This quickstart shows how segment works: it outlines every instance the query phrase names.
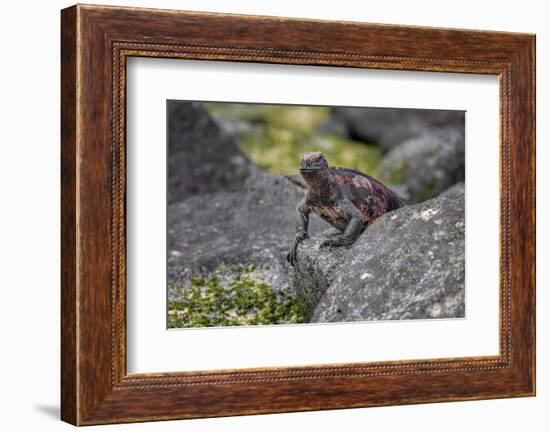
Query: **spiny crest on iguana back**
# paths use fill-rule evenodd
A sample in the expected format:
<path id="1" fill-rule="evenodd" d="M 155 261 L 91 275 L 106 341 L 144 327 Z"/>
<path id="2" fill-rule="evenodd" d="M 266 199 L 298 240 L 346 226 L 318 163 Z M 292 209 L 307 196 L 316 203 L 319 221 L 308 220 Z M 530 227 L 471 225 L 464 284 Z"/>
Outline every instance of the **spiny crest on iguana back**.
<path id="1" fill-rule="evenodd" d="M 344 189 L 344 193 L 355 205 L 364 207 L 365 201 L 375 197 L 382 200 L 380 209 L 382 215 L 386 212 L 392 211 L 405 205 L 404 200 L 389 188 L 373 178 L 359 171 L 354 169 L 335 167 L 330 167 L 328 170 L 328 180 L 333 183 L 338 184 Z M 367 209 L 359 208 L 362 212 Z M 373 214 L 368 216 L 372 218 Z"/>

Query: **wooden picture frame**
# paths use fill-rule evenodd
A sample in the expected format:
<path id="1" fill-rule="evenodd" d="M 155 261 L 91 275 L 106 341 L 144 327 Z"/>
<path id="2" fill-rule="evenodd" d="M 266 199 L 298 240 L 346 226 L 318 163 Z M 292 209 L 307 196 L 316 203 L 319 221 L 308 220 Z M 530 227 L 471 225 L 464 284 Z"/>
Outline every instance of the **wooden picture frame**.
<path id="1" fill-rule="evenodd" d="M 61 36 L 62 178 L 62 231 L 61 420 L 80 425 L 360 407 L 525 396 L 535 395 L 535 35 L 386 25 L 79 5 L 62 10 Z M 500 81 L 501 212 L 500 231 L 500 355 L 494 356 L 237 370 L 140 374 L 126 374 L 125 194 L 125 75 L 126 58 L 134 56 L 404 70 L 455 72 L 499 75 Z"/>

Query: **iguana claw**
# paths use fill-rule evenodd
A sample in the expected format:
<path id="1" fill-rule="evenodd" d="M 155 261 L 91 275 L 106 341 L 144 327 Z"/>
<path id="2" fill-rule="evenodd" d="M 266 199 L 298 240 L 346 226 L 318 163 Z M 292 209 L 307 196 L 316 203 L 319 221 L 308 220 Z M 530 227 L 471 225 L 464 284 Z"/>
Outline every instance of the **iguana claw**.
<path id="1" fill-rule="evenodd" d="M 298 234 L 297 232 L 295 239 L 294 244 L 291 250 L 287 255 L 287 259 L 289 263 L 294 267 L 297 262 L 297 249 L 299 244 L 304 240 L 309 238 L 309 235 L 305 232 L 299 232 Z"/>

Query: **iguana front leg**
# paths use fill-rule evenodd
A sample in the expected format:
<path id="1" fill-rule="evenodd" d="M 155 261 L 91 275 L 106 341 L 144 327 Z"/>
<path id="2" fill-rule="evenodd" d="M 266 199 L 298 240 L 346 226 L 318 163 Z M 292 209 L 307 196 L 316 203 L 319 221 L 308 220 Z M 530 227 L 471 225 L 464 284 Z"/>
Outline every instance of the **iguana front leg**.
<path id="1" fill-rule="evenodd" d="M 303 198 L 297 206 L 296 210 L 297 212 L 296 233 L 293 246 L 291 250 L 287 255 L 287 259 L 293 267 L 296 265 L 297 259 L 297 249 L 299 244 L 305 239 L 309 238 L 308 232 L 309 216 L 311 209 L 307 204 L 307 198 Z"/>
<path id="2" fill-rule="evenodd" d="M 344 209 L 349 218 L 349 222 L 343 234 L 337 237 L 327 238 L 321 243 L 320 248 L 329 247 L 347 246 L 353 244 L 360 235 L 364 227 L 364 223 L 361 212 L 358 209 L 352 202 L 346 199 L 339 203 L 339 206 Z"/>

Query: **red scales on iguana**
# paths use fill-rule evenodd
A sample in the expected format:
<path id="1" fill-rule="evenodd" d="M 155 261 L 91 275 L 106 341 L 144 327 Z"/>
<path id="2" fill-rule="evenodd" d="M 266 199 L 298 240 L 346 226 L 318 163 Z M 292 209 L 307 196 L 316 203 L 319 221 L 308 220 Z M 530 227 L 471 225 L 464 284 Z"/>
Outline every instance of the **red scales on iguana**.
<path id="1" fill-rule="evenodd" d="M 325 156 L 320 152 L 309 152 L 302 155 L 300 170 L 302 176 L 307 184 L 308 191 L 297 207 L 298 216 L 296 226 L 296 234 L 294 244 L 287 258 L 292 265 L 296 264 L 298 244 L 308 237 L 308 230 L 309 216 L 312 211 L 340 231 L 334 236 L 326 239 L 321 243 L 321 247 L 351 245 L 369 225 L 382 215 L 405 205 L 404 201 L 394 192 L 376 180 L 358 171 L 351 169 L 329 167 Z"/>

